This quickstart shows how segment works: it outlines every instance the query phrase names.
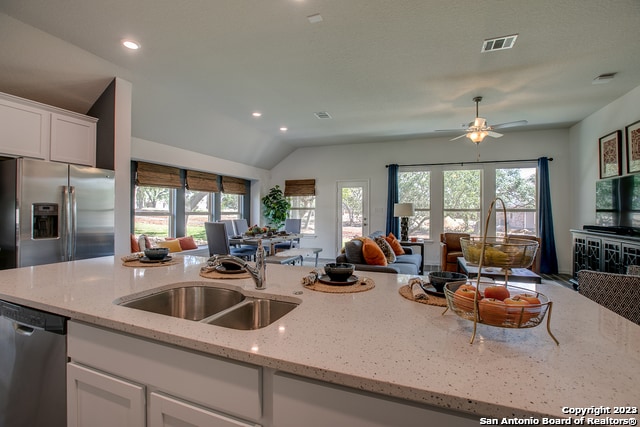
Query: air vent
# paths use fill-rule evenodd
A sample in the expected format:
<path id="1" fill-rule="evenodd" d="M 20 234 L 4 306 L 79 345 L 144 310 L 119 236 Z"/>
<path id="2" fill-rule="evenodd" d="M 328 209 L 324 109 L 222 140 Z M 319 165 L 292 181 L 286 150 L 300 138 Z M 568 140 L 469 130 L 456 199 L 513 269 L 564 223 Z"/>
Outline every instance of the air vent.
<path id="1" fill-rule="evenodd" d="M 614 78 L 617 73 L 605 73 L 607 74 L 602 74 L 593 79 L 592 84 L 604 84 L 608 83 Z"/>
<path id="2" fill-rule="evenodd" d="M 330 114 L 327 112 L 315 112 L 314 115 L 319 119 L 330 119 L 332 118 Z"/>
<path id="3" fill-rule="evenodd" d="M 492 51 L 509 49 L 513 47 L 518 36 L 518 33 L 513 35 L 506 36 L 490 39 L 484 40 L 481 52 L 490 52 Z"/>

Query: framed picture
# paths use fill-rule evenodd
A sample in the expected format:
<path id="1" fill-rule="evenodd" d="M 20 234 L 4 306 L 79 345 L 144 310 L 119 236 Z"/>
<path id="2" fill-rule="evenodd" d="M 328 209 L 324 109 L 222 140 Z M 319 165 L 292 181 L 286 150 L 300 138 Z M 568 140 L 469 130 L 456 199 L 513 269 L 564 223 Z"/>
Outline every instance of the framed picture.
<path id="1" fill-rule="evenodd" d="M 600 173 L 600 178 L 607 178 L 621 175 L 621 131 L 617 130 L 599 139 L 599 151 Z"/>
<path id="2" fill-rule="evenodd" d="M 627 172 L 630 173 L 640 172 L 640 120 L 632 124 L 626 126 L 626 136 Z"/>

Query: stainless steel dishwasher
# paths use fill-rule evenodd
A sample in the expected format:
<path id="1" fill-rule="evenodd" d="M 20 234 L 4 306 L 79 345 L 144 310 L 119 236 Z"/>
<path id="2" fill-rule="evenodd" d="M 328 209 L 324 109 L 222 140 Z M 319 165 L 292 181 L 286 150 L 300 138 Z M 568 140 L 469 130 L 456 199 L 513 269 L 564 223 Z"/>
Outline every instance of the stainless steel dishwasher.
<path id="1" fill-rule="evenodd" d="M 61 316 L 0 300 L 0 427 L 66 426 L 66 318 Z"/>

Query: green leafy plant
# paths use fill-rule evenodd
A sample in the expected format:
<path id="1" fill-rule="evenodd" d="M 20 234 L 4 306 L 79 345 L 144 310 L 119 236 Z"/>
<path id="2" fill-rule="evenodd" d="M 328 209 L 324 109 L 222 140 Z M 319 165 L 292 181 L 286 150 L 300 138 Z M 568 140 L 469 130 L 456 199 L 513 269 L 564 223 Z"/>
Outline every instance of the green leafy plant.
<path id="1" fill-rule="evenodd" d="M 289 212 L 291 205 L 289 201 L 285 197 L 281 189 L 277 185 L 269 190 L 268 194 L 261 198 L 264 209 L 264 215 L 270 225 L 276 229 L 281 228 L 284 224 Z"/>

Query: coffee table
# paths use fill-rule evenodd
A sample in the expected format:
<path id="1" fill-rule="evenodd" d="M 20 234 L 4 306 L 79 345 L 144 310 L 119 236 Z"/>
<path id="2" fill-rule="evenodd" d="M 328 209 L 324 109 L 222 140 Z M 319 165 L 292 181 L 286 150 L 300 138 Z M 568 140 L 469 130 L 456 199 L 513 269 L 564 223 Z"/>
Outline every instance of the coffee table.
<path id="1" fill-rule="evenodd" d="M 542 279 L 539 275 L 530 270 L 523 268 L 512 268 L 508 276 L 508 280 L 515 282 L 532 283 L 541 284 Z M 470 279 L 478 276 L 478 266 L 467 262 L 464 257 L 457 257 L 459 271 L 467 275 Z M 501 268 L 493 267 L 482 267 L 481 276 L 504 281 L 505 276 L 504 272 Z"/>

